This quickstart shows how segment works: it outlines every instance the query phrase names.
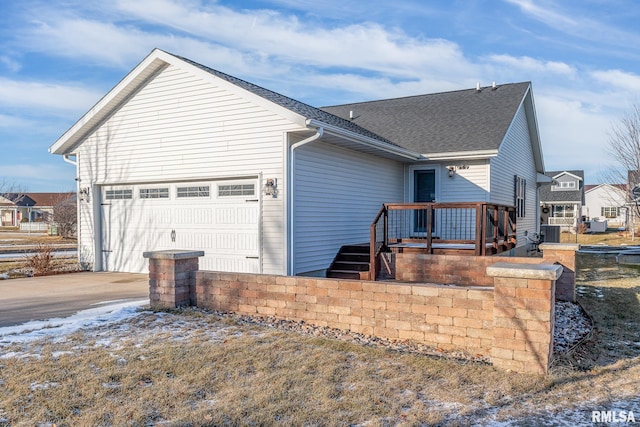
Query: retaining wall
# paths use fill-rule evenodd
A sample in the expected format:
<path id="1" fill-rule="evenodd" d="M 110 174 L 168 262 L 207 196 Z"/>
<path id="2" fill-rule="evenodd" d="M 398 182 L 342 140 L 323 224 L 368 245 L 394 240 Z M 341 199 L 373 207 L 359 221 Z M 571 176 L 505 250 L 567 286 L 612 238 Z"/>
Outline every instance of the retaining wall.
<path id="1" fill-rule="evenodd" d="M 268 316 L 326 326 L 392 339 L 410 339 L 445 349 L 460 349 L 469 353 L 488 356 L 496 367 L 522 372 L 546 373 L 552 352 L 555 290 L 555 284 L 563 269 L 562 265 L 494 262 L 491 266 L 469 266 L 484 273 L 485 279 L 491 279 L 491 286 L 449 286 L 440 284 L 383 282 L 199 271 L 197 261 L 202 252 L 160 251 L 145 253 L 150 263 L 150 297 L 152 306 L 165 308 L 189 305 L 256 316 Z M 461 262 L 455 256 L 451 262 Z"/>

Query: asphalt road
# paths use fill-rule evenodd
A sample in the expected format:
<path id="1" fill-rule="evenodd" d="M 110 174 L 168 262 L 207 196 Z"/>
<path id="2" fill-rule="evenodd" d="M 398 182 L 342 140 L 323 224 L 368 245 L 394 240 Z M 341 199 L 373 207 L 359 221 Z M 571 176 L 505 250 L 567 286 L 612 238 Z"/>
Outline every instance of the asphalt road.
<path id="1" fill-rule="evenodd" d="M 31 278 L 0 280 L 0 327 L 13 326 L 35 320 L 43 320 L 69 316 L 83 310 L 95 307 L 103 303 L 118 300 L 137 300 L 148 298 L 148 276 L 143 274 L 98 272 L 84 272 Z"/>

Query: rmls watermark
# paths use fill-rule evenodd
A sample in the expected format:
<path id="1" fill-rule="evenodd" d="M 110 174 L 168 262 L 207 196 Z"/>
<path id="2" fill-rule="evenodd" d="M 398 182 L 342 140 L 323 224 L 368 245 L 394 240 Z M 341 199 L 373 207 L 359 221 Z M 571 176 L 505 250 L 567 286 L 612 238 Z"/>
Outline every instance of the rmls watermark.
<path id="1" fill-rule="evenodd" d="M 635 416 L 633 411 L 619 410 L 610 410 L 608 411 L 592 411 L 592 415 L 591 420 L 594 423 L 636 423 Z"/>

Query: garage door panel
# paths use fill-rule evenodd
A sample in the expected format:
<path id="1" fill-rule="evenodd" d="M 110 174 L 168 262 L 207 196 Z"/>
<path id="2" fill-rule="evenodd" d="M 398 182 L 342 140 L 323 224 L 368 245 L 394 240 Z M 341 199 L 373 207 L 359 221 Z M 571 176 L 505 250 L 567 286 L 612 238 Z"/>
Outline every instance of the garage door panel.
<path id="1" fill-rule="evenodd" d="M 103 246 L 105 251 L 103 268 L 113 271 L 147 272 L 147 260 L 142 257 L 143 252 L 168 249 L 204 250 L 205 256 L 200 259 L 200 268 L 223 271 L 260 273 L 259 220 L 259 203 L 246 197 L 217 197 L 215 193 L 216 182 L 208 183 L 212 191 L 205 197 L 176 197 L 176 187 L 186 185 L 168 183 L 162 186 L 169 188 L 170 198 L 142 199 L 136 197 L 144 185 L 134 186 L 111 186 L 103 188 L 103 200 L 107 191 L 123 194 L 122 188 L 130 188 L 131 199 L 121 200 L 109 200 L 103 210 Z M 258 188 L 256 180 L 245 180 L 249 185 Z"/>

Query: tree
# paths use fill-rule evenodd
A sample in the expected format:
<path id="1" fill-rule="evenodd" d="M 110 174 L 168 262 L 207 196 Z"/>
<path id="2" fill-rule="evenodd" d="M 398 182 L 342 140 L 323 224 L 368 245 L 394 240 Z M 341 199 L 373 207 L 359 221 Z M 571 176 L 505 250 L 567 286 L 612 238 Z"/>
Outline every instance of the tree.
<path id="1" fill-rule="evenodd" d="M 64 193 L 56 202 L 53 207 L 53 216 L 52 221 L 58 228 L 58 234 L 63 237 L 68 238 L 75 237 L 77 228 L 77 199 L 75 193 Z"/>
<path id="2" fill-rule="evenodd" d="M 613 124 L 609 136 L 608 147 L 610 156 L 615 163 L 616 167 L 611 168 L 605 177 L 610 183 L 625 183 L 627 188 L 628 206 L 636 218 L 640 217 L 640 198 L 638 197 L 640 185 L 640 104 L 634 104 L 629 112 L 622 116 L 619 121 Z M 632 218 L 632 224 L 636 222 Z"/>

